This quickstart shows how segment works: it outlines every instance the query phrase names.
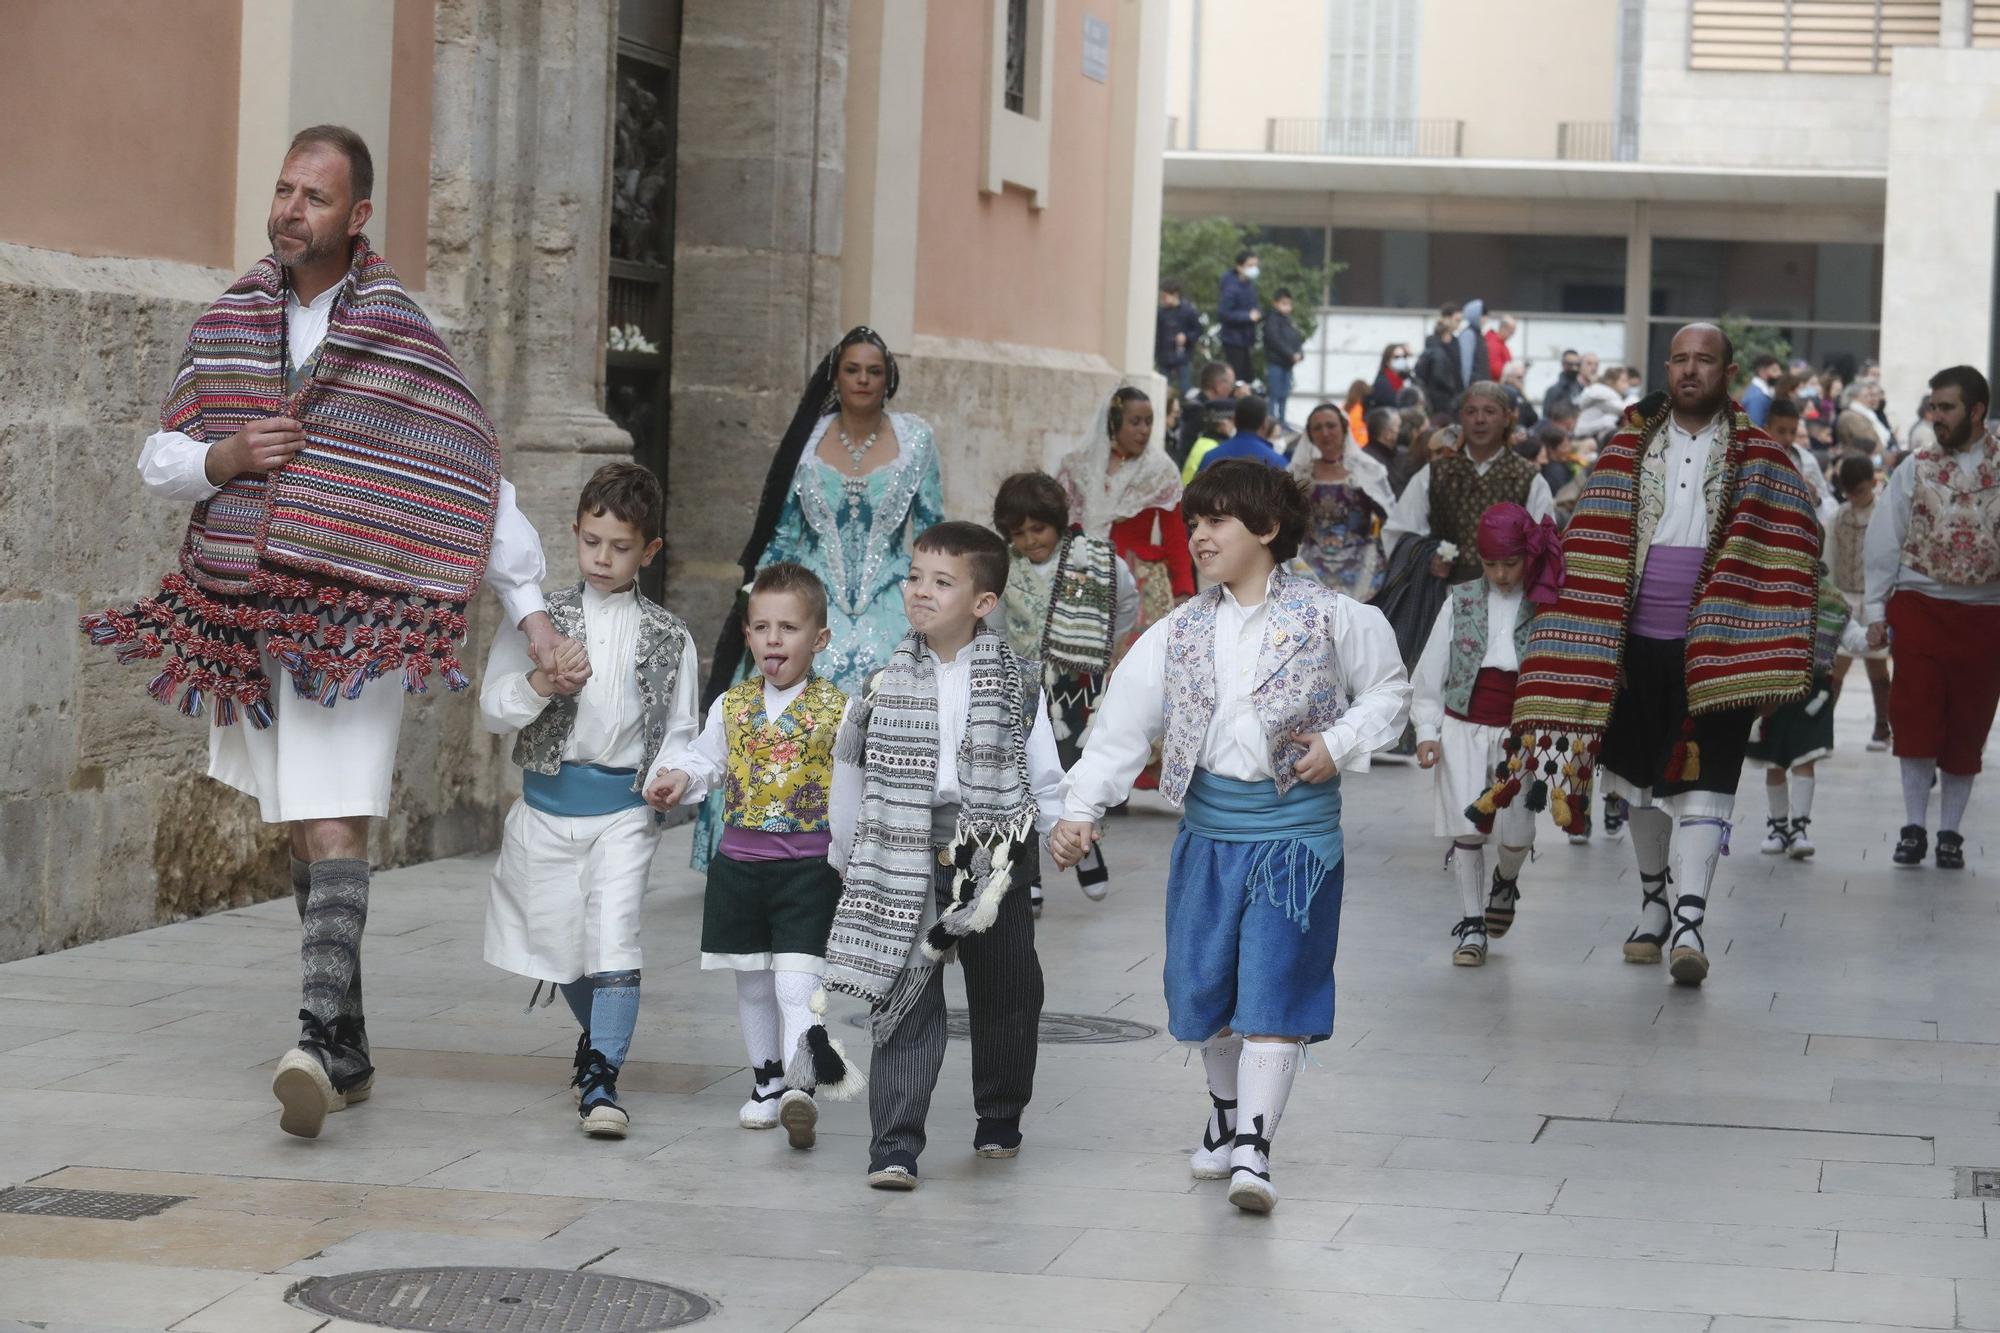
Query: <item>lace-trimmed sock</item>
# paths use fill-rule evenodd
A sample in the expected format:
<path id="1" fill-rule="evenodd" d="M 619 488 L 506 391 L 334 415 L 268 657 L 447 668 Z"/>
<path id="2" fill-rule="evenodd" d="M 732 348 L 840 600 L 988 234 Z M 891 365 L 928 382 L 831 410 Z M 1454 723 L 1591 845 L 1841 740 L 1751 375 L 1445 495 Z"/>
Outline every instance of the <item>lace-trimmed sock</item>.
<path id="1" fill-rule="evenodd" d="M 1301 1047 L 1292 1043 L 1246 1041 L 1239 1061 L 1238 1084 L 1238 1126 L 1231 1158 L 1230 1202 L 1248 1212 L 1269 1213 L 1279 1199 L 1271 1178 L 1270 1153 L 1301 1059 Z"/>

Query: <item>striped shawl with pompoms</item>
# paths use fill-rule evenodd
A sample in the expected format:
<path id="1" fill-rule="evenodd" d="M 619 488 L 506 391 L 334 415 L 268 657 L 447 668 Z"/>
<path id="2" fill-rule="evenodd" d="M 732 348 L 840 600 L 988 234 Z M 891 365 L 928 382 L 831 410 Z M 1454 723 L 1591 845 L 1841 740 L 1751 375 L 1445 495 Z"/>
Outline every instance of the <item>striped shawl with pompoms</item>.
<path id="1" fill-rule="evenodd" d="M 1506 757 L 1490 788 L 1466 812 L 1476 825 L 1489 830 L 1495 811 L 1525 794 L 1530 809 L 1549 808 L 1559 826 L 1580 833 L 1586 824 L 1597 753 L 1612 716 L 1637 580 L 1639 475 L 1646 451 L 1666 425 L 1666 395 L 1656 394 L 1627 411 L 1619 430 L 1605 446 L 1562 539 L 1566 578 L 1558 602 L 1537 615 L 1515 693 L 1514 732 L 1504 744 Z M 1820 533 L 1810 495 L 1786 450 L 1750 423 L 1741 406 L 1731 401 L 1723 474 L 1723 503 L 1694 592 L 1685 641 L 1688 715 L 1781 704 L 1801 697 L 1809 687 L 1814 653 Z M 1669 776 L 1692 780 L 1700 759 L 1692 740 L 1683 740 L 1669 765 Z"/>
<path id="2" fill-rule="evenodd" d="M 257 419 L 286 414 L 302 423 L 306 446 L 276 473 L 238 475 L 193 510 L 177 569 L 149 599 L 82 619 L 91 641 L 116 647 L 120 661 L 165 658 L 147 692 L 195 717 L 211 699 L 215 725 L 231 725 L 240 711 L 256 727 L 270 724 L 269 685 L 255 638 L 292 678 L 297 693 L 329 707 L 383 674 L 400 673 L 405 690 L 422 693 L 433 669 L 455 690 L 468 684 L 456 654 L 466 628 L 465 610 L 486 569 L 500 492 L 499 450 L 492 425 L 432 325 L 381 257 L 356 235 L 321 346 L 295 394 L 287 389 L 286 271 L 269 256 L 238 280 L 196 321 L 161 414 L 161 427 L 213 445 Z"/>

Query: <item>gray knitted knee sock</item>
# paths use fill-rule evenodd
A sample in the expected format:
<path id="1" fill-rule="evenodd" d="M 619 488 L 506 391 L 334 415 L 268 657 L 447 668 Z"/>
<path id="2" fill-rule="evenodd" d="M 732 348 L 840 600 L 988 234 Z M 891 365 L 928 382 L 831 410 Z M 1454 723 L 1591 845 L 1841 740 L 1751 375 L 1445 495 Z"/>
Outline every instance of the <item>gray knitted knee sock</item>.
<path id="1" fill-rule="evenodd" d="M 329 1072 L 337 1087 L 356 1080 L 367 1068 L 366 1042 L 361 1030 L 360 949 L 367 913 L 370 865 L 364 859 L 325 859 L 311 863 L 309 894 L 302 920 L 302 1007 L 324 1034 Z M 317 1038 L 309 1024 L 305 1035 Z"/>

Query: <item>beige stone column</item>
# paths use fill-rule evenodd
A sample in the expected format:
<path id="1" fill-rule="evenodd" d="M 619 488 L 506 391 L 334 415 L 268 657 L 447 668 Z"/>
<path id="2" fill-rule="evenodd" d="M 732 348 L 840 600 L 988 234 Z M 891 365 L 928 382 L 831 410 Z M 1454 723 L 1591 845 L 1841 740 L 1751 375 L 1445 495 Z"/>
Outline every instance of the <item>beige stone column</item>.
<path id="1" fill-rule="evenodd" d="M 679 115 L 668 526 L 670 596 L 707 655 L 740 581 L 736 558 L 748 535 L 761 485 L 778 442 L 816 360 L 839 335 L 849 6 L 845 0 L 687 0 L 683 18 Z"/>
<path id="2" fill-rule="evenodd" d="M 601 411 L 604 310 L 607 283 L 610 134 L 616 42 L 616 0 L 440 0 L 437 11 L 428 300 L 450 325 L 448 340 L 499 429 L 507 474 L 549 549 L 551 582 L 574 577 L 566 538 L 579 485 L 599 464 L 631 454 L 631 438 Z"/>

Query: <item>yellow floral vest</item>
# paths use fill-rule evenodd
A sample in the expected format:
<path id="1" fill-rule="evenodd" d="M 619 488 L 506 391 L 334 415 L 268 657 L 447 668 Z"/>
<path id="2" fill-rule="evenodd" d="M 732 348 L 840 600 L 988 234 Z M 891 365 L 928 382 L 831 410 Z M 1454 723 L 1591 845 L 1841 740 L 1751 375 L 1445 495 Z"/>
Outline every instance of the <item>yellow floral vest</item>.
<path id="1" fill-rule="evenodd" d="M 815 676 L 776 720 L 765 717 L 762 676 L 753 676 L 728 690 L 722 699 L 727 755 L 724 823 L 740 829 L 785 834 L 828 831 L 828 803 L 833 777 L 833 750 L 847 699 L 842 690 Z"/>

